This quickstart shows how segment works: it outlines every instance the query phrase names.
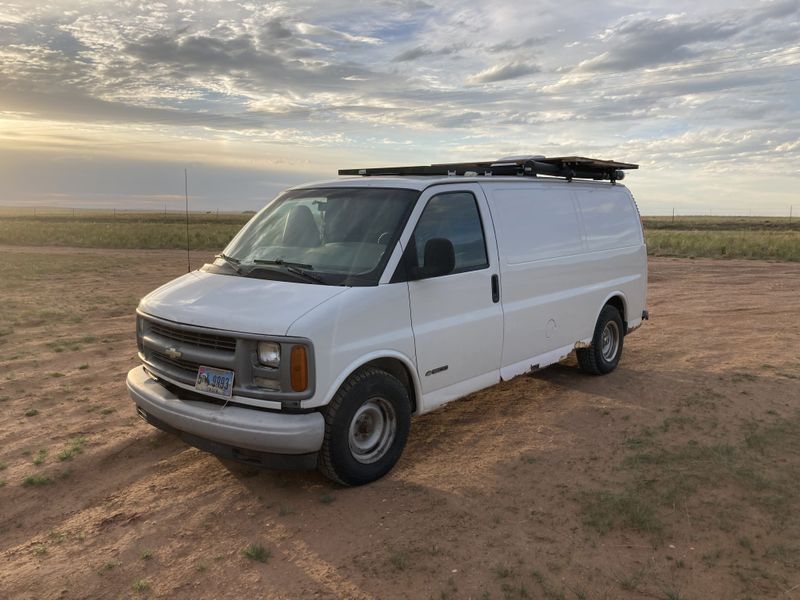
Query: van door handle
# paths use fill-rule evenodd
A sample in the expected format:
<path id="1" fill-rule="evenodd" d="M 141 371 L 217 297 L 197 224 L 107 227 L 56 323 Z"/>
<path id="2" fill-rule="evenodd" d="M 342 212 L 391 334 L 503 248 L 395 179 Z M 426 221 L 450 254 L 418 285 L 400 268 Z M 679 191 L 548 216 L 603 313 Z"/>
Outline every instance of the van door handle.
<path id="1" fill-rule="evenodd" d="M 492 299 L 494 303 L 498 303 L 500 299 L 499 278 L 497 274 L 493 274 L 491 277 L 491 283 Z"/>

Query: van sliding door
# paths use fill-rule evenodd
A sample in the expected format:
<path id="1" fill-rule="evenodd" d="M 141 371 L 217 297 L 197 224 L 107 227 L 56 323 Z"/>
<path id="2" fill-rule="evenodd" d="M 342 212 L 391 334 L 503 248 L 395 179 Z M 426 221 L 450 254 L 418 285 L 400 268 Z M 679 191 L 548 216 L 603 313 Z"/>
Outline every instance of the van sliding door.
<path id="1" fill-rule="evenodd" d="M 575 342 L 585 336 L 578 323 L 584 314 L 594 313 L 596 306 L 584 306 L 587 271 L 592 268 L 583 255 L 584 249 L 577 209 L 569 184 L 529 183 L 522 184 L 510 183 L 485 185 L 499 245 L 504 321 L 504 337 L 501 373 L 504 379 L 556 362 L 571 350 Z"/>

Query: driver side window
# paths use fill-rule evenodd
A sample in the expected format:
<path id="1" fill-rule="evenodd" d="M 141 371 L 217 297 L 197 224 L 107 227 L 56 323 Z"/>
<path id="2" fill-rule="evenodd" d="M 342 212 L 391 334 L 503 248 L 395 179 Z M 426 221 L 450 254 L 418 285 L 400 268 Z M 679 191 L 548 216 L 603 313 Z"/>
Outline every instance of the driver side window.
<path id="1" fill-rule="evenodd" d="M 416 253 L 418 267 L 424 268 L 425 245 L 430 239 L 444 238 L 452 242 L 455 253 L 455 266 L 452 273 L 457 273 L 481 269 L 489 267 L 482 225 L 476 199 L 471 192 L 449 192 L 436 195 L 430 199 L 415 228 L 412 240 Z"/>

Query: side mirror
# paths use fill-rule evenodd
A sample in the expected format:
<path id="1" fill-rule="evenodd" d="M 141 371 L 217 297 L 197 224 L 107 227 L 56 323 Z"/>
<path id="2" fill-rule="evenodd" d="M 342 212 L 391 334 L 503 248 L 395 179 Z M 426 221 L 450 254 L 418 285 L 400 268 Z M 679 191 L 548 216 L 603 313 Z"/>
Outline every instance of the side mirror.
<path id="1" fill-rule="evenodd" d="M 447 275 L 453 271 L 455 266 L 455 257 L 454 246 L 450 240 L 443 238 L 432 238 L 426 242 L 424 253 L 424 266 L 416 270 L 415 278 L 419 279 L 435 277 Z"/>

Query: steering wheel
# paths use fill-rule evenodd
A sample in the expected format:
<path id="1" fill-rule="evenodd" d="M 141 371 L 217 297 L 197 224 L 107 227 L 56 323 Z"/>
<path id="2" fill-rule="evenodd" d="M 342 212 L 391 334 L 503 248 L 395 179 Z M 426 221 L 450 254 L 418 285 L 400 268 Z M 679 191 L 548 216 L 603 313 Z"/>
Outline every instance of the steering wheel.
<path id="1" fill-rule="evenodd" d="M 390 232 L 386 231 L 387 232 L 383 232 L 377 237 L 377 242 L 379 245 L 383 245 L 387 244 L 390 236 Z"/>

